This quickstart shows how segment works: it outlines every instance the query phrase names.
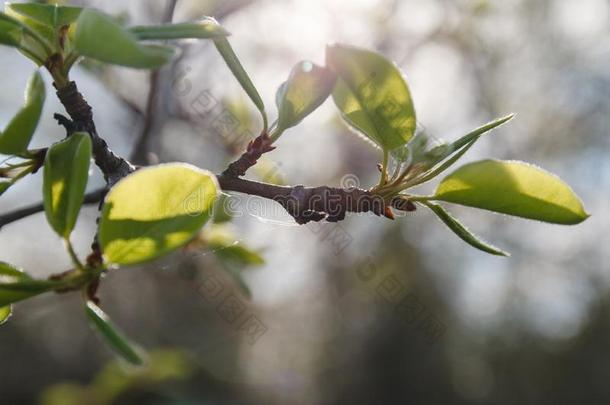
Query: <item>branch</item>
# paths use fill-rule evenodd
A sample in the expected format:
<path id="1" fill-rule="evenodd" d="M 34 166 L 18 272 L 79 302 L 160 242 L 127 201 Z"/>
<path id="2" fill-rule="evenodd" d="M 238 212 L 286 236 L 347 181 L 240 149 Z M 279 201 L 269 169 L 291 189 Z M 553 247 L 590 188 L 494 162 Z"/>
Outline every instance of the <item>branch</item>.
<path id="1" fill-rule="evenodd" d="M 267 133 L 263 133 L 249 143 L 245 152 L 235 161 L 229 165 L 222 175 L 228 177 L 239 177 L 244 176 L 248 169 L 255 165 L 262 155 L 275 149 L 272 145 L 273 141 Z"/>
<path id="2" fill-rule="evenodd" d="M 0 216 L 0 229 L 9 224 L 44 211 L 44 206 L 42 202 L 19 209 Z M 104 188 L 85 194 L 84 204 L 92 204 L 97 203 L 102 200 L 107 190 Z"/>
<path id="3" fill-rule="evenodd" d="M 301 185 L 293 186 L 281 186 L 247 180 L 229 176 L 223 174 L 217 177 L 221 188 L 226 191 L 231 191 L 258 196 L 277 202 L 300 224 L 325 220 L 329 222 L 338 222 L 344 219 L 347 212 L 358 213 L 371 212 L 378 216 L 385 216 L 389 218 L 393 218 L 390 211 L 382 197 L 369 191 L 356 188 L 344 189 L 325 186 L 317 187 L 306 187 Z"/>
<path id="4" fill-rule="evenodd" d="M 325 220 L 329 222 L 337 222 L 343 220 L 347 212 L 358 213 L 371 212 L 378 216 L 393 217 L 387 212 L 388 206 L 380 196 L 365 190 L 356 188 L 346 189 L 323 186 L 318 187 L 292 186 L 281 186 L 222 175 L 217 176 L 221 189 L 264 198 L 277 202 L 300 224 Z M 0 216 L 0 229 L 9 224 L 44 211 L 44 206 L 41 202 Z M 105 187 L 85 194 L 84 204 L 100 203 L 107 191 Z M 391 207 L 401 210 L 408 210 L 397 200 L 392 202 Z"/>
<path id="5" fill-rule="evenodd" d="M 117 182 L 122 178 L 135 171 L 135 167 L 126 160 L 114 154 L 108 146 L 105 140 L 98 135 L 93 119 L 92 109 L 78 90 L 76 84 L 72 81 L 64 87 L 57 89 L 57 95 L 62 104 L 72 119 L 71 123 L 67 120 L 57 120 L 69 131 L 86 131 L 91 135 L 93 155 L 96 165 L 100 168 L 109 187 L 113 186 Z"/>

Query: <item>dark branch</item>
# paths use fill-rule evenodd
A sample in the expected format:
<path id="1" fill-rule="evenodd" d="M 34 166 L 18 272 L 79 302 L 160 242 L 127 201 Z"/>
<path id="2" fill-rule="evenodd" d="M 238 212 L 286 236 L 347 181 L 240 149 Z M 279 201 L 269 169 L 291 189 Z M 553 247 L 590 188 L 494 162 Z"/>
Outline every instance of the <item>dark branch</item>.
<path id="1" fill-rule="evenodd" d="M 239 177 L 244 176 L 248 169 L 255 165 L 262 155 L 275 149 L 272 145 L 273 142 L 267 133 L 263 133 L 249 143 L 245 152 L 235 162 L 231 163 L 228 167 L 222 174 L 223 176 L 230 177 Z"/>
<path id="2" fill-rule="evenodd" d="M 72 119 L 72 123 L 64 117 L 58 120 L 69 132 L 80 131 L 85 131 L 90 134 L 92 142 L 93 155 L 96 165 L 100 168 L 109 187 L 113 185 L 121 179 L 135 170 L 134 166 L 124 159 L 114 154 L 108 146 L 105 140 L 98 135 L 93 119 L 92 109 L 78 90 L 75 82 L 70 82 L 64 87 L 57 90 L 57 95 L 61 102 Z"/>
<path id="3" fill-rule="evenodd" d="M 163 82 L 171 82 L 169 75 L 173 70 L 180 58 L 176 58 L 169 67 L 155 70 L 149 73 L 149 91 L 144 111 L 142 113 L 143 123 L 141 131 L 136 141 L 129 160 L 138 165 L 152 164 L 148 151 L 149 144 L 154 135 L 156 135 L 167 119 L 166 107 L 163 103 L 163 95 L 160 90 L 164 88 Z M 177 0 L 169 0 L 159 23 L 172 23 L 177 5 Z"/>
<path id="4" fill-rule="evenodd" d="M 0 216 L 0 229 L 9 224 L 44 211 L 44 207 L 43 203 L 36 204 L 19 209 Z M 96 190 L 85 195 L 84 204 L 92 204 L 97 203 L 101 201 L 106 192 L 106 188 Z"/>
<path id="5" fill-rule="evenodd" d="M 347 212 L 358 213 L 372 212 L 376 215 L 389 217 L 384 199 L 380 196 L 359 188 L 344 189 L 325 186 L 318 187 L 292 186 L 280 186 L 257 182 L 224 175 L 219 175 L 218 180 L 221 188 L 225 191 L 231 191 L 258 196 L 275 201 L 284 207 L 289 214 L 300 224 L 325 220 L 329 222 L 337 222 L 343 220 Z"/>
<path id="6" fill-rule="evenodd" d="M 376 215 L 390 217 L 387 213 L 387 204 L 380 196 L 359 188 L 346 189 L 323 186 L 318 187 L 292 186 L 280 186 L 227 176 L 219 174 L 218 179 L 221 190 L 236 192 L 268 199 L 278 203 L 300 224 L 305 224 L 312 221 L 316 222 L 324 220 L 331 222 L 337 222 L 343 220 L 347 212 L 356 213 L 372 212 Z M 39 203 L 0 216 L 0 229 L 4 226 L 45 210 L 43 204 Z M 108 189 L 103 188 L 86 194 L 84 204 L 92 204 L 100 202 Z M 398 200 L 391 203 L 395 209 L 407 210 L 399 204 L 404 204 Z"/>

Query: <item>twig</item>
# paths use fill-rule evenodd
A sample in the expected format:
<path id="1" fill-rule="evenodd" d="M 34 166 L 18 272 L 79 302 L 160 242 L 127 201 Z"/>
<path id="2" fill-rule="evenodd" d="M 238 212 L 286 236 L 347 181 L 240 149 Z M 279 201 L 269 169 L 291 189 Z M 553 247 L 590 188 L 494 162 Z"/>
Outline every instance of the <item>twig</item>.
<path id="1" fill-rule="evenodd" d="M 150 160 L 148 156 L 148 147 L 150 139 L 155 132 L 159 122 L 165 121 L 161 115 L 161 111 L 157 111 L 159 103 L 159 89 L 162 76 L 168 76 L 165 74 L 162 75 L 162 70 L 154 70 L 149 75 L 149 91 L 143 116 L 143 124 L 142 129 L 137 139 L 131 154 L 130 160 L 137 164 L 150 164 Z M 168 23 L 172 22 L 177 4 L 177 0 L 169 0 L 160 23 Z M 172 67 L 178 62 L 174 61 Z M 162 114 L 165 115 L 165 110 Z"/>
<path id="2" fill-rule="evenodd" d="M 44 206 L 42 202 L 19 209 L 0 216 L 0 229 L 9 224 L 44 211 Z M 101 201 L 106 192 L 106 188 L 102 188 L 89 193 L 85 195 L 84 204 L 92 204 L 97 203 Z"/>
<path id="3" fill-rule="evenodd" d="M 76 84 L 72 81 L 64 87 L 57 89 L 57 96 L 74 122 L 70 124 L 67 122 L 59 122 L 67 128 L 67 129 L 85 131 L 91 135 L 93 155 L 96 165 L 100 168 L 109 187 L 113 186 L 117 182 L 122 178 L 135 171 L 135 167 L 126 160 L 114 154 L 107 144 L 105 140 L 98 135 L 93 119 L 92 109 L 78 90 Z"/>
<path id="4" fill-rule="evenodd" d="M 229 165 L 223 173 L 223 176 L 230 177 L 239 177 L 244 176 L 248 169 L 255 165 L 262 155 L 275 149 L 272 145 L 273 141 L 268 134 L 263 133 L 249 143 L 245 152 L 235 161 Z"/>

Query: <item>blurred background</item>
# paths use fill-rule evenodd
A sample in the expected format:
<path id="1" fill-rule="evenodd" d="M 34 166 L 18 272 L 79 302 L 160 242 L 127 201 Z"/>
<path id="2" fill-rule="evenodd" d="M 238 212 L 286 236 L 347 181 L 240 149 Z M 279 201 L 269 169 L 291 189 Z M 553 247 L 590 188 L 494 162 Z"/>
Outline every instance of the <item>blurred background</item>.
<path id="1" fill-rule="evenodd" d="M 177 2 L 100 0 L 66 2 L 97 7 L 132 24 L 195 20 L 203 15 L 215 16 L 233 35 L 230 40 L 274 116 L 274 93 L 294 64 L 304 59 L 323 65 L 325 44 L 337 41 L 377 50 L 396 62 L 406 74 L 414 99 L 420 128 L 439 140 L 451 140 L 496 117 L 515 111 L 517 118 L 483 139 L 463 158 L 466 162 L 486 157 L 527 160 L 560 175 L 582 197 L 591 218 L 579 226 L 565 227 L 509 218 L 482 211 L 449 207 L 474 231 L 513 254 L 499 259 L 468 247 L 424 209 L 392 222 L 367 215 L 352 216 L 342 223 L 299 227 L 274 204 L 238 196 L 230 197 L 235 219 L 206 228 L 214 237 L 234 240 L 243 251 L 219 250 L 210 245 L 175 254 L 151 265 L 109 272 L 100 290 L 103 307 L 128 336 L 150 352 L 149 368 L 134 370 L 118 363 L 87 325 L 79 294 L 45 295 L 17 305 L 12 318 L 0 328 L 0 403 L 87 404 L 222 404 L 245 403 L 346 404 L 357 403 L 553 404 L 610 403 L 610 271 L 608 245 L 610 198 L 610 0 L 457 0 L 226 0 L 181 0 Z M 261 129 L 258 115 L 209 41 L 180 43 L 181 53 L 172 65 L 154 73 L 83 63 L 72 74 L 94 110 L 98 129 L 115 151 L 141 164 L 182 160 L 219 173 Z M 248 174 L 250 178 L 292 184 L 373 186 L 380 154 L 341 125 L 333 103 L 329 102 L 281 138 L 276 149 Z M 0 229 L 0 258 L 43 278 L 71 267 L 61 243 L 39 214 Z M 4 126 L 21 103 L 21 95 L 34 66 L 9 48 L 0 47 L 0 127 Z M 27 177 L 0 199 L 0 213 L 40 201 L 41 175 Z M 51 114 L 64 111 L 53 96 L 50 78 L 46 76 L 49 96 L 33 146 L 43 147 L 65 136 Z M 74 238 L 80 255 L 87 256 L 95 227 L 96 206 L 83 209 Z M 92 170 L 91 190 L 104 184 L 97 170 Z"/>

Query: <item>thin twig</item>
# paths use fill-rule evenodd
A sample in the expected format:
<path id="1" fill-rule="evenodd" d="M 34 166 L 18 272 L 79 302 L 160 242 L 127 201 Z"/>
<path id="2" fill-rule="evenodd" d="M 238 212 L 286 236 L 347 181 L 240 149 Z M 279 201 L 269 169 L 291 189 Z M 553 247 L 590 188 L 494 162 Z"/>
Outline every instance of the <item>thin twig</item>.
<path id="1" fill-rule="evenodd" d="M 0 216 L 0 229 L 9 224 L 44 211 L 44 207 L 43 202 L 31 205 L 8 213 Z M 101 201 L 106 192 L 106 188 L 102 188 L 86 194 L 84 200 L 84 204 L 92 204 L 97 203 Z"/>

